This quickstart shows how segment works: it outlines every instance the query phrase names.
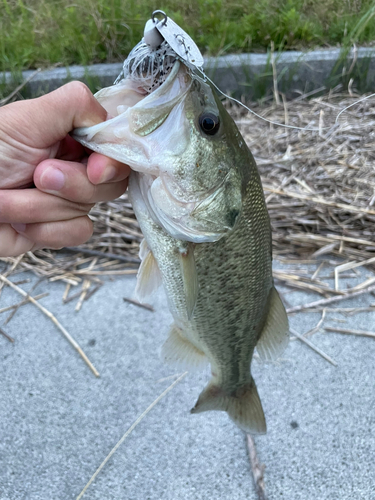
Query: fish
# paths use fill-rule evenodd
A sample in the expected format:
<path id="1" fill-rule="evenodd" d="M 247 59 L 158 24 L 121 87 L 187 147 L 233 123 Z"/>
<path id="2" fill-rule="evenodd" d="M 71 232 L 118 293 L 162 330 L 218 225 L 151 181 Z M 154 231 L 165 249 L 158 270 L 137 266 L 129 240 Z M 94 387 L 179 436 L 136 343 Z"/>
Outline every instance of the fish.
<path id="1" fill-rule="evenodd" d="M 254 158 L 235 123 L 223 105 L 212 84 L 177 58 L 160 85 L 154 90 L 130 78 L 98 92 L 95 96 L 108 113 L 108 120 L 94 126 L 75 130 L 72 136 L 86 147 L 127 164 L 133 169 L 129 181 L 129 197 L 144 237 L 140 247 L 141 264 L 137 276 L 136 294 L 144 302 L 162 283 L 166 293 L 168 305 L 174 320 L 162 349 L 162 356 L 168 363 L 188 369 L 200 369 L 210 364 L 212 377 L 190 412 L 195 414 L 212 410 L 225 411 L 238 427 L 251 434 L 266 433 L 266 420 L 255 382 L 250 369 L 255 348 L 260 359 L 267 362 L 278 358 L 288 344 L 289 330 L 287 314 L 274 284 L 272 274 L 272 239 L 270 222 L 259 173 Z"/>

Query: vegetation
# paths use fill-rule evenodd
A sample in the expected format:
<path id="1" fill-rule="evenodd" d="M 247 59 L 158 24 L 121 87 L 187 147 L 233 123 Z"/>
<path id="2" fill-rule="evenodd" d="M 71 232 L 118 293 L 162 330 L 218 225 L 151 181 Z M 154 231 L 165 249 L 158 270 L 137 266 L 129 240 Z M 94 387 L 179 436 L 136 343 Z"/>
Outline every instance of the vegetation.
<path id="1" fill-rule="evenodd" d="M 278 49 L 298 49 L 344 45 L 354 43 L 367 44 L 375 40 L 375 0 L 191 0 L 184 2 L 177 0 L 163 0 L 159 2 L 144 0 L 0 0 L 0 71 L 49 66 L 53 64 L 69 65 L 121 61 L 141 38 L 145 22 L 155 9 L 162 9 L 191 35 L 205 54 L 215 55 L 230 52 L 267 51 L 272 40 Z"/>

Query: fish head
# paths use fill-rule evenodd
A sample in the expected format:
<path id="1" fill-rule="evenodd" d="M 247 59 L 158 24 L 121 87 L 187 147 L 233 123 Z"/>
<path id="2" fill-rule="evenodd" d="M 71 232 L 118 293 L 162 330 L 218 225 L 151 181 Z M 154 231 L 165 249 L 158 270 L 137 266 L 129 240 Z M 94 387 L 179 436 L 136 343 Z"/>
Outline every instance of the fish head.
<path id="1" fill-rule="evenodd" d="M 96 96 L 99 101 L 108 111 L 110 119 L 96 126 L 74 130 L 73 137 L 89 148 L 127 164 L 134 170 L 129 186 L 130 196 L 142 196 L 153 219 L 174 238 L 199 243 L 216 241 L 233 229 L 241 213 L 245 182 L 247 148 L 236 126 L 212 88 L 204 79 L 193 73 L 177 60 L 163 85 L 147 95 L 130 81 L 101 90 Z"/>

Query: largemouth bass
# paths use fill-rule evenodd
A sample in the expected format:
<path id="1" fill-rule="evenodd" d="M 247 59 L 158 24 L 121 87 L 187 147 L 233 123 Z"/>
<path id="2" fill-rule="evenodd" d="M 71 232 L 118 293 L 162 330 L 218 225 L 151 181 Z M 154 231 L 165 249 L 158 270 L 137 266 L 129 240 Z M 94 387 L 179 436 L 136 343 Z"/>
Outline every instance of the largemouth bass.
<path id="1" fill-rule="evenodd" d="M 133 170 L 129 182 L 129 196 L 145 239 L 141 245 L 140 254 L 142 261 L 138 274 L 137 293 L 143 301 L 162 281 L 174 321 L 161 353 L 166 361 L 187 367 L 199 367 L 211 363 L 212 379 L 200 395 L 191 413 L 213 410 L 225 410 L 238 426 L 249 433 L 264 433 L 266 429 L 264 413 L 250 367 L 255 347 L 263 360 L 274 360 L 284 349 L 288 341 L 288 322 L 285 310 L 273 283 L 272 272 L 272 247 L 270 223 L 260 179 L 254 159 L 236 125 L 209 84 L 176 59 L 167 77 L 157 89 L 151 92 L 130 79 L 96 93 L 97 100 L 108 110 L 109 120 L 93 127 L 76 130 L 73 137 L 91 149 L 130 165 Z"/>

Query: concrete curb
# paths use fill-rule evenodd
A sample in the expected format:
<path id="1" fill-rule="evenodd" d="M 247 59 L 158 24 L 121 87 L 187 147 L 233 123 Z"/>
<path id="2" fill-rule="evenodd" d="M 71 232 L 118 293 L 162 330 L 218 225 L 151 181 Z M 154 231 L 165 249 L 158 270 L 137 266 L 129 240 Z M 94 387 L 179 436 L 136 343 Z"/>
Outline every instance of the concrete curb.
<path id="1" fill-rule="evenodd" d="M 322 88 L 332 88 L 341 83 L 345 86 L 353 78 L 352 85 L 362 92 L 373 91 L 375 78 L 375 47 L 352 49 L 345 57 L 341 49 L 318 50 L 307 52 L 294 51 L 275 53 L 275 59 L 279 90 L 286 93 L 291 97 L 316 91 Z M 267 95 L 273 87 L 273 75 L 270 54 L 242 54 L 238 55 L 230 55 L 214 58 L 205 58 L 205 71 L 221 90 L 238 95 L 244 94 L 249 98 L 259 98 Z M 97 64 L 86 67 L 80 66 L 73 66 L 66 68 L 57 68 L 40 72 L 27 85 L 27 93 L 33 96 L 52 90 L 71 80 L 82 80 L 93 88 L 98 88 L 111 85 L 123 67 L 121 63 L 113 64 Z M 5 73 L 4 78 L 5 82 L 10 83 L 13 77 L 10 73 Z M 32 75 L 33 71 L 24 71 L 22 75 L 25 80 Z"/>

